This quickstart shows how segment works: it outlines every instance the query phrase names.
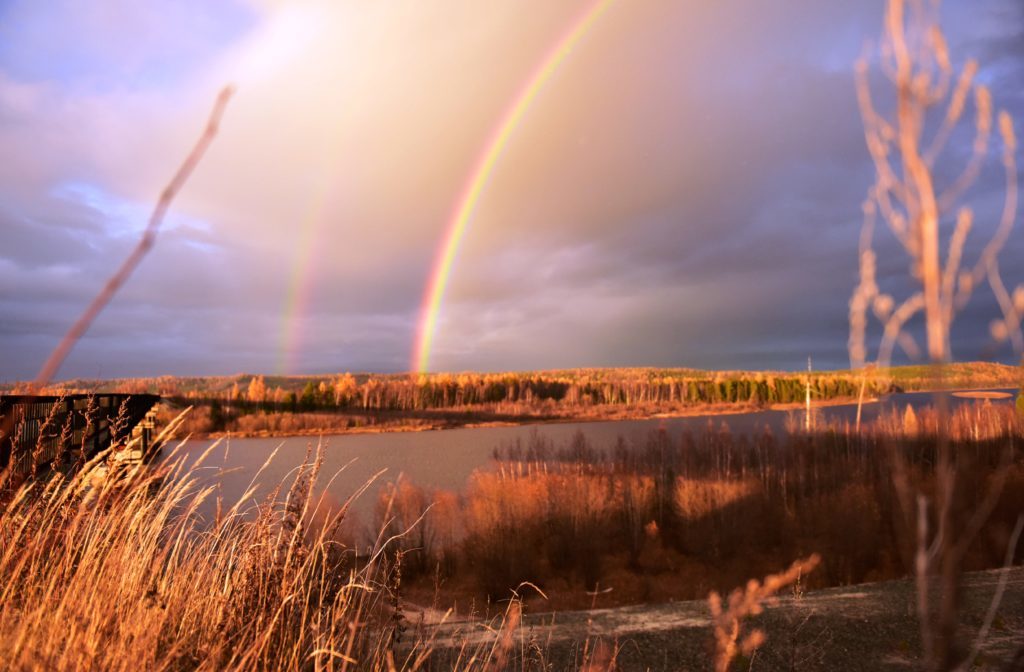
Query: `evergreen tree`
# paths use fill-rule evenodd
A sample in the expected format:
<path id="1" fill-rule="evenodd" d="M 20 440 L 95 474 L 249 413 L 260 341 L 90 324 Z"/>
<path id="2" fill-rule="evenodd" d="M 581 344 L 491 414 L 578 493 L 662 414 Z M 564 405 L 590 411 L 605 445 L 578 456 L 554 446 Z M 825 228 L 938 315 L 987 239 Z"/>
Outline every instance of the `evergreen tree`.
<path id="1" fill-rule="evenodd" d="M 224 429 L 226 418 L 223 411 L 222 405 L 219 399 L 213 398 L 210 404 L 210 419 L 211 431 L 219 431 Z"/>
<path id="2" fill-rule="evenodd" d="M 299 404 L 302 410 L 309 411 L 313 410 L 316 405 L 316 399 L 317 389 L 313 382 L 311 381 L 306 383 L 299 400 Z"/>

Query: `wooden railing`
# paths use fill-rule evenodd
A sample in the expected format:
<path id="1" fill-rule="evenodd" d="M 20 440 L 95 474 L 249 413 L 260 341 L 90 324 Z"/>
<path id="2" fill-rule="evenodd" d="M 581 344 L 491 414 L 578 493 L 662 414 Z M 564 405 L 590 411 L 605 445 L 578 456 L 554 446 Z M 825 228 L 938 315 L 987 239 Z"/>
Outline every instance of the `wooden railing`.
<path id="1" fill-rule="evenodd" d="M 19 477 L 57 462 L 72 463 L 90 458 L 113 443 L 127 443 L 135 426 L 142 421 L 160 399 L 158 395 L 140 394 L 76 394 L 61 397 L 12 395 L 0 396 L 0 428 L 7 430 L 0 438 L 0 471 L 12 466 L 8 473 Z"/>

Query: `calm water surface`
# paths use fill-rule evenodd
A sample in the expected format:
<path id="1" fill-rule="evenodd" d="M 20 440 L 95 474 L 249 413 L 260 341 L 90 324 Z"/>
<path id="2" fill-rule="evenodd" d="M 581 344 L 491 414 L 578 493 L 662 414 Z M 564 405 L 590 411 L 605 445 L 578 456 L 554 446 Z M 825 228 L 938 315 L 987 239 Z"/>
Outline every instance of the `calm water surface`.
<path id="1" fill-rule="evenodd" d="M 437 431 L 325 436 L 324 463 L 320 481 L 323 486 L 335 475 L 327 489 L 328 499 L 341 503 L 376 474 L 381 485 L 402 475 L 420 486 L 462 491 L 474 470 L 492 468 L 494 449 L 521 441 L 525 447 L 535 433 L 559 448 L 580 431 L 596 449 L 610 449 L 621 436 L 629 445 L 642 446 L 652 432 L 663 429 L 675 438 L 686 432 L 697 434 L 709 428 L 717 430 L 725 423 L 733 434 L 752 434 L 768 427 L 777 437 L 785 434 L 788 428 L 803 421 L 803 414 L 790 411 L 764 411 L 744 414 L 656 419 L 525 425 L 509 427 L 466 428 Z M 261 493 L 266 493 L 279 484 L 288 483 L 316 437 L 230 439 L 215 448 L 196 473 L 205 481 L 219 484 L 225 502 L 232 503 L 242 494 L 275 449 L 279 451 L 257 480 Z M 927 406 L 933 402 L 933 393 L 893 394 L 876 403 L 864 405 L 864 421 L 870 421 L 885 410 Z M 377 488 L 376 484 L 354 504 L 354 509 L 366 524 L 371 522 Z M 855 405 L 820 408 L 824 421 L 855 421 Z M 194 440 L 182 449 L 189 461 L 194 461 L 214 442 Z M 951 405 L 976 401 L 952 397 Z M 1012 399 L 992 403 L 1012 403 Z"/>

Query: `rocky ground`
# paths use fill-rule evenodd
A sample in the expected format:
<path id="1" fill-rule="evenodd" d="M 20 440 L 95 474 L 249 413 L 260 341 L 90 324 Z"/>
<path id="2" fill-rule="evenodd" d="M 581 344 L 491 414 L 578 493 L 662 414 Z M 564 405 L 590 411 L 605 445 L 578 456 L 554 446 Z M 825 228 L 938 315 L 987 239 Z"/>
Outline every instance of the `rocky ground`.
<path id="1" fill-rule="evenodd" d="M 916 592 L 911 581 L 895 581 L 787 595 L 772 601 L 764 613 L 745 622 L 744 627 L 761 627 L 769 641 L 749 659 L 740 660 L 734 670 L 824 670 L 859 671 L 915 669 L 920 661 L 921 639 L 915 609 Z M 713 645 L 708 603 L 694 601 L 574 612 L 525 614 L 520 626 L 509 634 L 506 659 L 513 669 L 577 669 L 587 658 L 614 659 L 618 670 L 707 670 Z M 964 583 L 961 640 L 978 650 L 972 669 L 1024 669 L 1024 660 L 1017 661 L 1017 667 L 1007 668 L 1016 652 L 1024 646 L 1024 568 L 1016 567 L 1002 575 L 999 570 L 969 574 Z M 434 639 L 435 665 L 450 665 L 450 655 L 491 644 L 501 637 L 500 624 L 464 621 L 424 626 L 420 634 Z M 977 638 L 1001 580 L 1005 582 L 1004 594 L 984 641 Z"/>

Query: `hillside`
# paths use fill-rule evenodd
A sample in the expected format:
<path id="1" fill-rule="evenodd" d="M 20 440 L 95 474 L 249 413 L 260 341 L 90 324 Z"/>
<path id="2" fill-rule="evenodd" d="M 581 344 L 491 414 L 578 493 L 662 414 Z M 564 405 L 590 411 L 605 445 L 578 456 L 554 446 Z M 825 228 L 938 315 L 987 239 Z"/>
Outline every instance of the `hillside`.
<path id="1" fill-rule="evenodd" d="M 841 672 L 913 669 L 920 661 L 921 643 L 915 609 L 915 587 L 910 579 L 814 591 L 776 599 L 761 615 L 744 622 L 744 628 L 759 627 L 767 634 L 767 642 L 750 661 L 740 663 L 734 668 L 757 671 L 826 669 Z M 707 601 L 690 601 L 656 605 L 557 613 L 527 612 L 514 637 L 513 650 L 532 652 L 534 643 L 546 649 L 547 660 L 556 669 L 579 666 L 585 646 L 592 653 L 600 641 L 610 650 L 617 649 L 615 670 L 664 671 L 707 669 L 712 642 L 712 628 Z M 1010 658 L 1024 646 L 1024 567 L 1007 570 L 1005 592 L 973 669 L 1020 669 L 1006 666 Z M 1000 581 L 1001 570 L 967 574 L 963 583 L 962 641 L 974 644 Z M 493 639 L 495 624 L 469 620 L 439 625 L 420 625 L 425 635 L 433 637 L 437 655 L 444 657 L 444 650 Z M 405 613 L 412 624 L 433 614 L 410 608 Z M 533 609 L 543 609 L 543 602 L 533 602 Z"/>

